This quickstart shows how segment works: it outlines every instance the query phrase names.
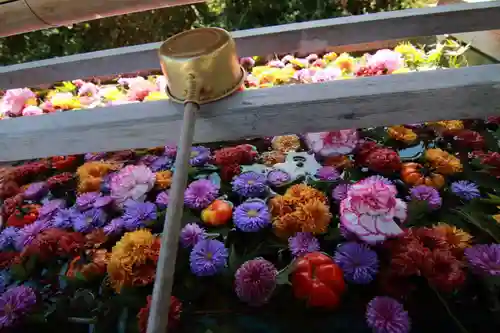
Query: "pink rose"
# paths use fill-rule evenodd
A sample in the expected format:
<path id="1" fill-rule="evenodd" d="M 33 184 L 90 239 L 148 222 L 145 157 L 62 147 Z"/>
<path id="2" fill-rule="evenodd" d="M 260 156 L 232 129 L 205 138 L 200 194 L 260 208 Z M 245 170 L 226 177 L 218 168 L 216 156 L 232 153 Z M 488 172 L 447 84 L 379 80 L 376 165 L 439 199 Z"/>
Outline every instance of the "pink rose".
<path id="1" fill-rule="evenodd" d="M 36 98 L 36 94 L 27 88 L 19 88 L 17 89 L 7 90 L 1 102 L 0 107 L 0 114 L 4 114 L 8 116 L 21 116 L 24 108 L 29 99 Z"/>
<path id="2" fill-rule="evenodd" d="M 30 116 L 41 115 L 44 113 L 42 109 L 40 107 L 34 106 L 28 106 L 23 109 L 22 114 L 24 116 Z"/>
<path id="3" fill-rule="evenodd" d="M 404 60 L 401 54 L 397 52 L 387 49 L 381 49 L 383 50 L 378 50 L 375 54 L 371 55 L 367 60 L 367 66 L 371 68 L 376 68 L 380 66 L 386 68 L 389 74 L 400 68 L 404 66 Z"/>
<path id="4" fill-rule="evenodd" d="M 316 153 L 324 157 L 328 157 L 349 154 L 355 149 L 359 141 L 357 130 L 352 129 L 338 131 L 310 133 L 305 134 L 305 140 L 310 149 Z"/>
<path id="5" fill-rule="evenodd" d="M 144 201 L 146 193 L 152 189 L 155 183 L 155 174 L 147 167 L 143 165 L 128 165 L 113 176 L 110 182 L 111 195 L 119 205 L 123 203 L 128 199 L 131 199 L 140 201 Z"/>
<path id="6" fill-rule="evenodd" d="M 395 221 L 394 218 L 405 221 L 407 213 L 407 207 L 405 202 L 396 197 L 397 191 L 394 185 L 391 185 L 386 179 L 373 177 L 369 177 L 354 184 L 350 187 L 347 193 L 347 197 L 340 204 L 340 217 L 342 226 L 349 231 L 354 233 L 362 240 L 369 243 L 376 243 L 384 240 L 391 236 L 397 236 L 404 232 Z"/>

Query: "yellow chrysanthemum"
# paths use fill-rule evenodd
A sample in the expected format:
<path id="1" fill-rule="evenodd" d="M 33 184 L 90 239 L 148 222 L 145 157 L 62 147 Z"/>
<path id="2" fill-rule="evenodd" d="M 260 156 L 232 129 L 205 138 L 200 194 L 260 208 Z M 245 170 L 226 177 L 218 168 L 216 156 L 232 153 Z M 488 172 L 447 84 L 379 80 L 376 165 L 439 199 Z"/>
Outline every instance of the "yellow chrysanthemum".
<path id="1" fill-rule="evenodd" d="M 82 106 L 78 97 L 74 96 L 70 93 L 56 93 L 51 97 L 50 101 L 53 107 L 62 109 L 67 110 L 80 109 Z"/>
<path id="2" fill-rule="evenodd" d="M 396 125 L 398 126 L 392 126 L 387 129 L 388 136 L 395 140 L 403 142 L 407 144 L 413 143 L 413 142 L 417 140 L 417 134 L 412 130 L 401 125 Z"/>
<path id="3" fill-rule="evenodd" d="M 347 73 L 351 73 L 353 70 L 355 66 L 355 59 L 347 53 L 343 53 L 332 63 L 338 67 L 344 72 Z"/>
<path id="4" fill-rule="evenodd" d="M 464 128 L 464 126 L 463 121 L 459 120 L 448 120 L 446 121 L 430 122 L 426 124 L 428 125 L 439 128 L 439 129 L 452 130 L 459 130 Z"/>
<path id="5" fill-rule="evenodd" d="M 471 246 L 471 241 L 473 237 L 468 233 L 463 230 L 445 223 L 440 223 L 432 228 L 442 234 L 445 238 L 447 243 L 454 252 L 463 253 L 463 250 Z"/>
<path id="6" fill-rule="evenodd" d="M 323 56 L 323 60 L 324 60 L 328 63 L 334 61 L 338 58 L 338 55 L 334 52 L 330 52 L 328 53 Z"/>
<path id="7" fill-rule="evenodd" d="M 443 150 L 439 148 L 434 148 L 426 150 L 424 157 L 435 170 L 437 172 L 445 175 L 449 175 L 463 171 L 463 166 L 458 158 Z"/>
<path id="8" fill-rule="evenodd" d="M 152 91 L 154 92 L 150 92 L 144 99 L 144 101 L 154 101 L 170 99 L 166 93 L 158 91 Z"/>
<path id="9" fill-rule="evenodd" d="M 274 137 L 272 141 L 272 145 L 273 149 L 284 153 L 292 151 L 297 151 L 300 147 L 300 140 L 298 136 L 296 135 L 284 135 L 282 136 L 278 136 Z"/>
<path id="10" fill-rule="evenodd" d="M 126 233 L 115 245 L 112 249 L 107 268 L 108 275 L 112 286 L 119 293 L 124 286 L 144 286 L 154 281 L 155 275 L 155 269 L 158 258 L 160 245 L 157 237 L 153 236 L 149 230 L 143 229 Z"/>
<path id="11" fill-rule="evenodd" d="M 94 161 L 84 163 L 78 168 L 76 172 L 78 179 L 78 192 L 81 193 L 99 191 L 102 181 L 102 177 L 112 171 L 119 169 L 119 164 L 108 163 L 104 162 Z"/>

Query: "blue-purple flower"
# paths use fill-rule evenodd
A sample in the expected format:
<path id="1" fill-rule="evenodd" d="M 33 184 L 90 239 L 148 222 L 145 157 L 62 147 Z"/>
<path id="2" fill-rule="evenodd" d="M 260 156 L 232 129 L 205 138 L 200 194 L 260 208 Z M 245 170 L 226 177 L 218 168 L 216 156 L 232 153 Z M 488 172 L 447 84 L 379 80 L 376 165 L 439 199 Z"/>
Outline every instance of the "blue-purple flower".
<path id="1" fill-rule="evenodd" d="M 481 244 L 475 245 L 473 247 L 465 249 L 465 257 L 469 265 L 475 273 L 485 276 L 500 276 L 500 244 Z"/>
<path id="2" fill-rule="evenodd" d="M 340 245 L 337 249 L 334 256 L 334 260 L 341 268 L 344 273 L 345 279 L 349 282 L 357 284 L 368 284 L 373 280 L 378 271 L 379 261 L 376 252 L 370 249 L 367 245 L 354 242 L 348 242 Z"/>
<path id="3" fill-rule="evenodd" d="M 210 158 L 210 149 L 203 146 L 194 146 L 196 147 L 192 147 L 189 162 L 191 166 L 202 166 L 206 164 Z"/>
<path id="4" fill-rule="evenodd" d="M 73 227 L 75 231 L 81 232 L 85 233 L 90 232 L 97 228 L 103 227 L 106 223 L 107 215 L 102 209 L 97 209 L 93 208 L 83 212 L 82 212 L 75 217 L 73 221 Z"/>
<path id="5" fill-rule="evenodd" d="M 293 236 L 288 239 L 288 245 L 289 249 L 293 256 L 297 257 L 304 255 L 308 253 L 319 251 L 320 245 L 318 239 L 311 234 L 313 233 L 305 232 L 298 232 Z"/>
<path id="6" fill-rule="evenodd" d="M 373 332 L 378 333 L 407 333 L 410 331 L 411 325 L 410 319 L 408 314 L 404 309 L 403 305 L 397 301 L 389 297 L 382 296 L 378 296 L 368 303 L 366 314 L 366 318 L 368 326 L 373 329 Z"/>
<path id="7" fill-rule="evenodd" d="M 174 161 L 171 157 L 164 155 L 156 158 L 149 166 L 150 169 L 154 172 L 169 170 L 173 165 Z"/>
<path id="8" fill-rule="evenodd" d="M 217 197 L 219 192 L 219 187 L 209 180 L 205 179 L 200 179 L 192 182 L 185 191 L 184 196 L 184 202 L 187 207 L 200 210 L 205 208 L 209 206 Z"/>
<path id="9" fill-rule="evenodd" d="M 80 195 L 76 198 L 76 206 L 80 211 L 84 211 L 89 209 L 92 208 L 96 200 L 100 197 L 100 193 L 96 192 L 88 192 Z"/>
<path id="10" fill-rule="evenodd" d="M 331 166 L 323 166 L 316 172 L 315 177 L 322 181 L 335 181 L 339 179 L 340 178 L 340 174 L 335 167 Z"/>
<path id="11" fill-rule="evenodd" d="M 290 174 L 288 172 L 278 169 L 274 169 L 267 174 L 267 182 L 272 186 L 279 187 L 284 185 L 290 183 L 292 179 Z"/>
<path id="12" fill-rule="evenodd" d="M 55 200 L 50 200 L 48 201 L 40 208 L 39 213 L 38 219 L 41 220 L 46 221 L 50 221 L 58 211 L 59 209 L 64 208 L 66 204 L 64 200 L 60 199 L 53 199 Z"/>
<path id="13" fill-rule="evenodd" d="M 262 258 L 259 258 L 247 261 L 239 267 L 235 274 L 235 291 L 240 300 L 252 306 L 259 306 L 267 303 L 275 289 L 277 284 L 278 271 L 272 263 Z"/>
<path id="14" fill-rule="evenodd" d="M 211 276 L 216 274 L 226 266 L 229 254 L 223 243 L 217 240 L 207 239 L 198 242 L 193 248 L 190 255 L 190 268 L 193 274 L 200 276 Z"/>
<path id="15" fill-rule="evenodd" d="M 181 245 L 185 248 L 193 247 L 195 245 L 201 240 L 205 239 L 206 235 L 206 231 L 197 224 L 195 223 L 187 223 L 182 229 L 180 233 L 180 241 Z"/>
<path id="16" fill-rule="evenodd" d="M 15 242 L 18 235 L 18 233 L 19 229 L 14 227 L 6 227 L 0 234 L 0 251 L 4 251 L 15 246 Z"/>
<path id="17" fill-rule="evenodd" d="M 17 251 L 21 251 L 24 247 L 30 244 L 36 237 L 40 233 L 45 230 L 49 228 L 49 225 L 46 221 L 38 220 L 33 223 L 25 226 L 19 230 L 15 242 L 15 247 Z"/>
<path id="18" fill-rule="evenodd" d="M 156 206 L 154 203 L 148 202 L 141 202 L 129 201 L 125 203 L 125 210 L 122 218 L 124 221 L 126 230 L 133 231 L 141 228 L 146 227 L 149 222 L 156 220 L 157 217 Z"/>
<path id="19" fill-rule="evenodd" d="M 81 212 L 80 212 L 73 207 L 69 208 L 67 208 L 59 209 L 55 215 L 52 221 L 52 226 L 58 228 L 65 229 L 69 229 L 73 227 L 77 219 L 82 217 L 82 216 Z"/>
<path id="20" fill-rule="evenodd" d="M 114 201 L 112 197 L 110 196 L 101 196 L 97 198 L 96 199 L 93 204 L 93 207 L 96 208 L 102 208 L 110 206 Z"/>
<path id="21" fill-rule="evenodd" d="M 259 197 L 263 196 L 267 193 L 268 189 L 266 182 L 266 177 L 262 174 L 252 171 L 248 171 L 236 176 L 232 183 L 232 188 L 234 192 L 244 197 Z"/>
<path id="22" fill-rule="evenodd" d="M 32 288 L 21 285 L 12 287 L 0 295 L 0 329 L 3 329 L 11 327 L 19 323 L 23 318 L 26 315 L 33 309 L 36 304 L 37 300 L 36 294 Z"/>
<path id="23" fill-rule="evenodd" d="M 48 193 L 49 189 L 46 182 L 34 182 L 36 183 L 31 183 L 25 190 L 23 194 L 24 198 L 28 200 L 35 200 L 39 199 L 44 196 Z"/>
<path id="24" fill-rule="evenodd" d="M 453 182 L 450 187 L 451 191 L 456 195 L 462 199 L 467 200 L 472 200 L 472 199 L 480 197 L 480 192 L 478 187 L 475 183 L 470 181 L 461 180 L 459 181 Z"/>
<path id="25" fill-rule="evenodd" d="M 271 214 L 266 204 L 263 200 L 257 199 L 248 199 L 248 200 L 236 207 L 233 213 L 233 220 L 236 227 L 241 230 L 245 232 L 255 232 L 267 227 L 271 224 Z"/>
<path id="26" fill-rule="evenodd" d="M 111 220 L 108 224 L 104 226 L 103 230 L 106 235 L 117 235 L 122 233 L 125 229 L 125 221 L 120 216 L 119 218 L 115 218 Z"/>
<path id="27" fill-rule="evenodd" d="M 346 198 L 347 198 L 347 193 L 351 185 L 346 183 L 344 183 L 337 185 L 332 191 L 332 198 L 338 202 L 340 202 Z"/>
<path id="28" fill-rule="evenodd" d="M 167 207 L 168 206 L 169 198 L 169 192 L 167 191 L 162 191 L 164 192 L 160 192 L 157 196 L 155 202 L 161 210 Z"/>
<path id="29" fill-rule="evenodd" d="M 409 199 L 412 200 L 423 201 L 427 202 L 429 208 L 434 210 L 440 208 L 442 204 L 442 199 L 438 191 L 433 187 L 425 185 L 419 185 L 410 189 L 410 194 Z"/>

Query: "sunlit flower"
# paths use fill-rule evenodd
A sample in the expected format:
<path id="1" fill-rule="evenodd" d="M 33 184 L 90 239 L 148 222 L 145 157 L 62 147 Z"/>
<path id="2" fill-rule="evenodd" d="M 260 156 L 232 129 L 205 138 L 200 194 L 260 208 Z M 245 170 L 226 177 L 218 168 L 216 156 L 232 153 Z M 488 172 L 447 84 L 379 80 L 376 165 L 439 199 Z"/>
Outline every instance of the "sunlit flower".
<path id="1" fill-rule="evenodd" d="M 333 64 L 339 68 L 344 72 L 346 73 L 350 73 L 354 70 L 355 64 L 355 59 L 347 53 L 341 53 L 334 61 L 333 59 Z M 328 57 L 324 59 L 329 59 Z"/>
<path id="2" fill-rule="evenodd" d="M 203 209 L 207 207 L 218 197 L 219 187 L 211 181 L 207 179 L 200 179 L 192 182 L 187 188 L 184 193 L 184 203 L 187 207 L 198 210 Z"/>
<path id="3" fill-rule="evenodd" d="M 403 143 L 410 144 L 417 140 L 417 134 L 412 130 L 401 125 L 396 125 L 398 126 L 392 126 L 387 129 L 388 136 L 395 140 L 405 142 Z"/>
<path id="4" fill-rule="evenodd" d="M 431 122 L 427 123 L 427 125 L 443 130 L 459 130 L 464 128 L 464 126 L 463 121 L 459 120 L 444 120 L 446 121 Z"/>
<path id="5" fill-rule="evenodd" d="M 354 150 L 359 141 L 357 130 L 347 129 L 349 130 L 342 130 L 331 132 L 326 132 L 308 133 L 305 135 L 305 139 L 310 149 L 321 156 L 326 157 L 349 154 Z"/>
<path id="6" fill-rule="evenodd" d="M 272 143 L 271 143 L 274 150 L 279 151 L 285 153 L 292 151 L 297 151 L 300 147 L 300 140 L 298 136 L 296 135 L 285 135 L 281 136 L 276 136 L 272 139 Z"/>
<path id="7" fill-rule="evenodd" d="M 128 165 L 117 173 L 111 180 L 110 186 L 111 188 L 111 195 L 117 203 L 122 203 L 129 199 L 138 200 L 143 201 L 147 192 L 149 192 L 153 187 L 155 183 L 155 174 L 148 167 L 141 165 Z"/>
<path id="8" fill-rule="evenodd" d="M 21 116 L 23 110 L 28 102 L 36 98 L 36 94 L 27 88 L 19 88 L 17 89 L 11 89 L 6 91 L 3 97 L 0 102 L 0 115 L 14 116 Z"/>

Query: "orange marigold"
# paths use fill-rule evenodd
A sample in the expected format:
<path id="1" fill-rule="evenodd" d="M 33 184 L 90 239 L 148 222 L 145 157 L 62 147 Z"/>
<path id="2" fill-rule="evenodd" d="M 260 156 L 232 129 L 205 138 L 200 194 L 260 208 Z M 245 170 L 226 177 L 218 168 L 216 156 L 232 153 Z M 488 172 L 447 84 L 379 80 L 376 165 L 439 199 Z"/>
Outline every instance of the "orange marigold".
<path id="1" fill-rule="evenodd" d="M 458 158 L 443 150 L 439 148 L 432 148 L 425 151 L 425 158 L 434 169 L 439 173 L 446 175 L 462 172 L 463 170 L 463 166 Z"/>
<path id="2" fill-rule="evenodd" d="M 401 125 L 396 125 L 398 126 L 392 126 L 387 129 L 388 136 L 395 140 L 403 142 L 407 144 L 413 143 L 413 142 L 417 140 L 417 134 L 412 130 Z"/>
<path id="3" fill-rule="evenodd" d="M 296 184 L 287 189 L 284 195 L 285 200 L 288 200 L 293 203 L 304 203 L 309 200 L 316 199 L 320 201 L 326 205 L 328 201 L 326 195 L 322 192 L 316 189 L 305 184 Z"/>
<path id="4" fill-rule="evenodd" d="M 168 170 L 164 171 L 156 172 L 156 177 L 155 186 L 159 189 L 169 189 L 172 183 L 172 178 L 173 174 L 171 170 Z"/>
<path id="5" fill-rule="evenodd" d="M 124 286 L 143 286 L 152 283 L 155 277 L 156 266 L 159 254 L 160 245 L 159 238 L 154 236 L 149 230 L 143 229 L 126 233 L 116 244 L 112 249 L 107 268 L 107 270 L 111 284 L 118 294 Z"/>
<path id="6" fill-rule="evenodd" d="M 448 245 L 452 251 L 456 255 L 462 255 L 465 249 L 471 246 L 471 241 L 473 236 L 461 229 L 454 226 L 449 225 L 445 223 L 440 223 L 432 228 L 434 230 L 443 235 Z"/>
<path id="7" fill-rule="evenodd" d="M 85 163 L 78 168 L 76 172 L 78 179 L 78 190 L 80 193 L 89 192 L 99 191 L 102 181 L 102 177 L 112 171 L 119 169 L 119 164 L 113 163 L 109 163 L 97 161 L 91 161 Z"/>

